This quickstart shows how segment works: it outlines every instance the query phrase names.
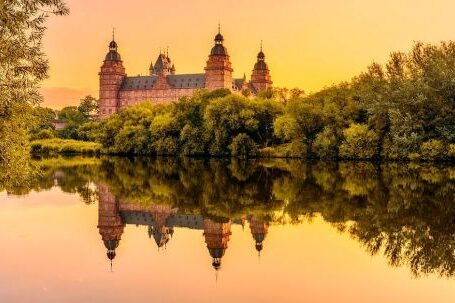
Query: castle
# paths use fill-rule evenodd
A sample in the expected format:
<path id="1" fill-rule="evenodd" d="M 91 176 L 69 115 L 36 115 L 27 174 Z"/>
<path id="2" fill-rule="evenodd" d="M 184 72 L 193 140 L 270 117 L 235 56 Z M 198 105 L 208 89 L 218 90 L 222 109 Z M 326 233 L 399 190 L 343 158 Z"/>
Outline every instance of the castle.
<path id="1" fill-rule="evenodd" d="M 265 61 L 265 55 L 262 49 L 262 45 L 252 72 L 251 80 L 247 81 L 245 76 L 239 79 L 234 79 L 232 75 L 233 71 L 227 49 L 223 44 L 224 38 L 219 29 L 214 39 L 215 43 L 209 55 L 205 69 L 205 73 L 189 74 L 176 74 L 175 66 L 167 53 L 160 53 L 155 63 L 151 63 L 148 76 L 141 76 L 131 77 L 127 76 L 114 36 L 109 45 L 109 51 L 106 56 L 100 72 L 99 119 L 105 118 L 112 114 L 146 100 L 155 104 L 176 101 L 181 97 L 192 96 L 195 90 L 202 89 L 212 90 L 221 89 L 228 89 L 235 93 L 239 93 L 248 90 L 255 94 L 260 91 L 271 87 L 272 83 L 269 69 Z"/>
<path id="2" fill-rule="evenodd" d="M 189 228 L 195 230 L 202 230 L 206 246 L 209 254 L 212 259 L 212 267 L 216 270 L 220 269 L 222 259 L 227 249 L 231 233 L 231 224 L 238 224 L 244 225 L 247 219 L 255 246 L 256 251 L 260 254 L 263 247 L 263 243 L 268 232 L 269 223 L 253 215 L 245 215 L 239 220 L 226 219 L 221 222 L 209 218 L 205 218 L 199 215 L 180 213 L 179 210 L 168 205 L 150 205 L 146 206 L 139 204 L 130 203 L 115 196 L 105 184 L 97 183 L 99 201 L 98 216 L 98 229 L 107 252 L 107 258 L 112 261 L 116 256 L 116 252 L 124 232 L 124 228 L 126 224 L 143 225 L 148 226 L 148 236 L 154 240 L 158 248 L 165 247 L 167 243 L 171 240 L 175 228 Z"/>

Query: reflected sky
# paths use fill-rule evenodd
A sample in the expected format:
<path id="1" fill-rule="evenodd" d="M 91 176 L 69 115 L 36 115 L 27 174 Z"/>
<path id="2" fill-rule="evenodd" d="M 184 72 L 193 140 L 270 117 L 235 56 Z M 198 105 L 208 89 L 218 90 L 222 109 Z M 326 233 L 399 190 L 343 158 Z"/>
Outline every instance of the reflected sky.
<path id="1" fill-rule="evenodd" d="M 313 164 L 285 161 L 234 163 L 230 161 L 106 159 L 91 161 L 76 158 L 63 160 L 47 159 L 38 162 L 42 165 L 41 176 L 26 189 L 21 188 L 19 192 L 0 193 L 0 238 L 3 248 L 0 254 L 0 298 L 2 302 L 187 302 L 278 302 L 452 302 L 455 298 L 455 282 L 451 269 L 453 263 L 453 215 L 452 168 L 445 166 L 389 166 Z M 115 251 L 115 258 L 108 254 Z"/>

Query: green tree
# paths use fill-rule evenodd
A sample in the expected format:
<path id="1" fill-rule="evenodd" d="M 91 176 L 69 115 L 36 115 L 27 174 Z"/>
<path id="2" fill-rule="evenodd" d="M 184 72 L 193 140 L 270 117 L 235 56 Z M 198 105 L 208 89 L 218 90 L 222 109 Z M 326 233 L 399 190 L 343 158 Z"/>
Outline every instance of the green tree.
<path id="1" fill-rule="evenodd" d="M 312 146 L 312 150 L 318 158 L 323 159 L 336 159 L 338 156 L 338 139 L 333 129 L 329 127 L 325 127 L 323 131 L 318 134 L 315 139 Z"/>
<path id="2" fill-rule="evenodd" d="M 255 143 L 247 134 L 242 133 L 234 137 L 229 147 L 232 156 L 236 156 L 240 158 L 248 158 L 253 157 L 258 155 L 258 151 L 257 147 Z"/>
<path id="3" fill-rule="evenodd" d="M 348 128 L 343 131 L 344 139 L 340 147 L 339 153 L 342 158 L 355 159 L 370 159 L 377 155 L 378 145 L 378 138 L 375 132 L 371 130 L 369 130 L 367 125 L 361 124 L 352 123 L 349 128 Z"/>
<path id="4" fill-rule="evenodd" d="M 30 125 L 32 107 L 40 102 L 39 85 L 47 76 L 48 62 L 42 50 L 42 38 L 45 31 L 45 21 L 51 15 L 65 15 L 69 11 L 62 0 L 5 0 L 0 2 L 0 162 L 0 166 L 9 171 L 3 171 L 1 179 L 15 180 L 10 174 L 16 174 L 17 181 L 21 179 L 17 175 L 22 173 L 18 168 L 25 168 L 24 159 L 30 150 L 27 136 Z"/>
<path id="5" fill-rule="evenodd" d="M 94 121 L 97 117 L 99 113 L 99 111 L 98 100 L 93 97 L 89 95 L 82 99 L 77 109 L 84 117 L 86 122 L 87 121 Z"/>

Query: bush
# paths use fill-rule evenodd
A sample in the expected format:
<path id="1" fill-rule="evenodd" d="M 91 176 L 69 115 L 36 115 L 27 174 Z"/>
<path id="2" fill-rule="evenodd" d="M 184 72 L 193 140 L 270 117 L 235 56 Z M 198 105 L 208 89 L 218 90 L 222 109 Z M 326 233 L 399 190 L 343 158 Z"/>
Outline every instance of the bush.
<path id="1" fill-rule="evenodd" d="M 50 129 L 43 129 L 37 133 L 33 134 L 30 136 L 30 140 L 34 140 L 47 139 L 54 138 L 55 136 L 54 131 Z"/>
<path id="2" fill-rule="evenodd" d="M 447 153 L 448 157 L 453 158 L 451 159 L 455 158 L 455 144 L 449 144 L 448 147 L 448 151 Z"/>
<path id="3" fill-rule="evenodd" d="M 229 148 L 231 152 L 231 156 L 236 156 L 240 158 L 248 158 L 253 157 L 258 155 L 258 151 L 257 147 L 255 143 L 249 136 L 244 133 L 241 133 L 234 138 L 229 146 Z"/>
<path id="4" fill-rule="evenodd" d="M 262 157 L 279 158 L 306 158 L 308 149 L 306 144 L 302 142 L 298 141 L 292 141 L 294 142 L 279 145 L 272 147 L 267 147 L 260 150 L 259 153 Z"/>
<path id="5" fill-rule="evenodd" d="M 94 154 L 99 154 L 101 151 L 101 145 L 97 143 L 80 141 L 65 139 L 54 138 L 52 139 L 45 139 L 33 141 L 31 143 L 31 147 L 32 153 L 37 154 L 46 154 L 69 153 L 76 153 L 83 154 L 81 153 Z"/>
<path id="6" fill-rule="evenodd" d="M 180 141 L 182 154 L 189 156 L 200 155 L 204 154 L 205 150 L 205 146 L 202 138 L 202 134 L 199 129 L 192 126 L 188 124 L 186 124 L 181 131 L 180 136 Z"/>
<path id="7" fill-rule="evenodd" d="M 150 131 L 141 126 L 124 126 L 119 132 L 115 138 L 114 149 L 116 153 L 129 154 L 136 154 L 143 155 L 152 153 Z"/>
<path id="8" fill-rule="evenodd" d="M 340 157 L 348 159 L 370 159 L 377 155 L 378 147 L 378 137 L 374 131 L 368 129 L 368 125 L 362 124 L 352 123 L 349 128 L 345 129 L 343 132 L 344 136 L 344 140 L 340 147 Z"/>
<path id="9" fill-rule="evenodd" d="M 315 139 L 312 146 L 312 150 L 317 157 L 321 159 L 335 159 L 338 155 L 338 151 L 337 147 L 338 145 L 338 141 L 335 135 L 333 129 L 326 127 L 323 131 L 318 134 Z"/>
<path id="10" fill-rule="evenodd" d="M 157 155 L 177 155 L 179 152 L 178 140 L 172 137 L 167 137 L 165 138 L 161 138 L 153 142 L 152 145 Z"/>
<path id="11" fill-rule="evenodd" d="M 442 159 L 446 157 L 446 153 L 444 143 L 440 140 L 433 139 L 423 143 L 420 148 L 420 154 L 423 160 L 435 160 Z"/>

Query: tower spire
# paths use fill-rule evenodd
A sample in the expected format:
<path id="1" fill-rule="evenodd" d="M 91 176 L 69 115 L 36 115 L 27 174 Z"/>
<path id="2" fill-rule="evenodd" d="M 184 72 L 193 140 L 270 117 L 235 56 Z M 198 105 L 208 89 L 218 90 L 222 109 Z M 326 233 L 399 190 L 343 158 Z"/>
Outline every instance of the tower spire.
<path id="1" fill-rule="evenodd" d="M 261 40 L 260 43 L 260 50 L 262 53 L 263 49 L 263 40 Z"/>
<path id="2" fill-rule="evenodd" d="M 115 27 L 113 27 L 112 32 L 112 41 L 115 41 Z"/>
<path id="3" fill-rule="evenodd" d="M 221 26 L 219 21 L 218 23 L 218 32 L 220 35 L 221 31 Z"/>

